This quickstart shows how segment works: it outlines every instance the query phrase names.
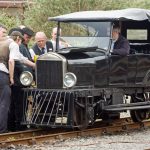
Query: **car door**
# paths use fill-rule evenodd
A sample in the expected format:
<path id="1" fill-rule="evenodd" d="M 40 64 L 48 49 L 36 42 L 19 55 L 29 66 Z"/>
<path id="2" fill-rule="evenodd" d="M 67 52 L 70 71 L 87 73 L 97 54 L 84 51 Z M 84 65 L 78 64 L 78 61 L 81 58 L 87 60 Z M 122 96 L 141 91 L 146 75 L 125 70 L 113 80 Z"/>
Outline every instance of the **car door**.
<path id="1" fill-rule="evenodd" d="M 137 70 L 137 59 L 136 54 L 131 54 L 129 55 L 128 56 L 128 69 L 127 73 L 128 71 L 127 78 L 127 84 L 128 82 L 127 86 L 130 87 L 134 87 L 135 85 Z"/>
<path id="2" fill-rule="evenodd" d="M 127 74 L 128 68 L 128 56 L 112 55 L 110 55 L 109 58 L 109 85 L 124 86 L 127 82 L 127 76 L 128 72 Z"/>
<path id="3" fill-rule="evenodd" d="M 148 74 L 150 71 L 150 54 L 138 53 L 140 54 L 136 54 L 137 66 L 136 80 L 136 84 L 139 85 L 143 85 L 144 78 L 147 76 L 148 76 Z"/>

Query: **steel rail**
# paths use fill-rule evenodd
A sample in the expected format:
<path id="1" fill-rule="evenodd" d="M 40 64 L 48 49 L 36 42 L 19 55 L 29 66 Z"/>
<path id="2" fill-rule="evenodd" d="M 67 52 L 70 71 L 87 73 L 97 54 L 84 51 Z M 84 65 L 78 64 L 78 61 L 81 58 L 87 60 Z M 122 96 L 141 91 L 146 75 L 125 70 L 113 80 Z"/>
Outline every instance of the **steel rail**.
<path id="1" fill-rule="evenodd" d="M 48 129 L 43 130 L 45 129 L 30 129 L 23 131 L 14 132 L 10 132 L 2 134 L 0 134 L 0 141 L 7 141 L 15 139 L 23 138 L 32 137 L 40 135 L 56 133 L 57 133 L 67 130 L 65 129 L 50 129 L 46 128 Z M 95 122 L 94 126 L 95 128 L 98 127 L 102 127 L 110 125 L 116 125 L 122 123 L 122 124 L 124 123 L 131 122 L 131 121 L 130 117 L 126 117 L 128 118 L 123 118 L 113 121 L 110 123 L 109 124 L 106 122 L 99 121 Z M 92 128 L 94 127 L 92 126 L 91 126 Z"/>
<path id="2" fill-rule="evenodd" d="M 28 137 L 35 136 L 39 134 L 39 132 L 42 132 L 44 130 L 40 129 L 32 129 L 34 130 L 29 129 L 31 130 L 22 131 L 14 132 L 10 132 L 2 134 L 0 134 L 0 139 L 1 143 L 3 141 L 8 141 L 14 139 L 23 138 Z"/>
<path id="3" fill-rule="evenodd" d="M 65 132 L 65 130 L 61 129 L 55 129 L 49 130 L 51 129 L 44 129 L 46 130 L 42 129 L 32 129 L 28 130 L 15 132 L 10 132 L 2 134 L 0 134 L 0 144 L 5 141 L 10 141 L 17 140 L 23 138 L 29 138 L 42 135 L 57 133 L 59 133 L 63 131 Z"/>
<path id="4" fill-rule="evenodd" d="M 145 121 L 141 123 L 125 123 L 125 122 L 122 124 L 111 125 L 106 127 L 93 128 L 80 131 L 68 131 L 57 133 L 58 134 L 50 133 L 50 135 L 47 131 L 48 134 L 44 135 L 40 135 L 36 136 L 26 137 L 9 140 L 4 141 L 0 141 L 0 147 L 6 147 L 12 144 L 15 145 L 21 144 L 26 145 L 31 145 L 41 143 L 43 142 L 54 143 L 60 140 L 65 140 L 69 138 L 76 138 L 82 136 L 99 136 L 110 133 L 112 134 L 113 133 L 126 131 L 138 129 L 142 129 L 148 127 L 150 127 L 150 121 Z"/>

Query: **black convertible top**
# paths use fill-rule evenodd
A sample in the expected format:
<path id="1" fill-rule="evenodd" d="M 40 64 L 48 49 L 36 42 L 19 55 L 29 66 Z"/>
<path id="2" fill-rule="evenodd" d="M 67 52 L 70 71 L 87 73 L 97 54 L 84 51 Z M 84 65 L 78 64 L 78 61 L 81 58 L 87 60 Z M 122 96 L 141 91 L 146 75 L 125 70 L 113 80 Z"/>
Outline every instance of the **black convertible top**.
<path id="1" fill-rule="evenodd" d="M 150 22 L 150 10 L 146 9 L 134 8 L 131 8 L 127 9 L 118 10 L 100 11 L 86 11 L 76 12 L 64 15 L 62 15 L 54 17 L 49 17 L 49 21 L 59 21 L 63 22 L 74 21 L 81 21 L 98 20 L 102 20 L 106 21 L 111 20 L 123 20 L 121 21 L 129 20 L 133 20 L 138 21 L 149 20 Z"/>

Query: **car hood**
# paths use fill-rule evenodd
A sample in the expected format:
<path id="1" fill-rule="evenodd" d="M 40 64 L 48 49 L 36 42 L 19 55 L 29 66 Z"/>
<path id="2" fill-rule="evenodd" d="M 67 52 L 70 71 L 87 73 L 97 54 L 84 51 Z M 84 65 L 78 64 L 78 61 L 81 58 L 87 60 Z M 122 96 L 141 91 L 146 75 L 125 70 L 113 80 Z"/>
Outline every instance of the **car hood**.
<path id="1" fill-rule="evenodd" d="M 106 56 L 104 55 L 102 56 L 100 56 L 92 58 L 82 59 L 68 60 L 67 59 L 69 65 L 70 64 L 82 64 L 80 65 L 85 64 L 96 64 L 97 59 L 98 60 L 102 60 L 106 58 Z"/>

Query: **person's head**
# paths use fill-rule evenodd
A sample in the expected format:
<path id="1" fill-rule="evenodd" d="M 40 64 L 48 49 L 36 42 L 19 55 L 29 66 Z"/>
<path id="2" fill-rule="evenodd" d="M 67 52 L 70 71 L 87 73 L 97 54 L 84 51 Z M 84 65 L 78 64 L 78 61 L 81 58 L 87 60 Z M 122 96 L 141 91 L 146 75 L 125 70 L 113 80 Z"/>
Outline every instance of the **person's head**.
<path id="1" fill-rule="evenodd" d="M 53 27 L 52 34 L 52 38 L 55 42 L 56 39 L 57 33 L 57 27 L 55 27 L 54 29 Z M 61 28 L 60 30 L 60 37 L 61 35 Z"/>
<path id="2" fill-rule="evenodd" d="M 21 33 L 22 32 L 17 31 L 13 31 L 10 35 L 11 38 L 19 45 L 20 45 L 24 37 L 23 36 Z"/>
<path id="3" fill-rule="evenodd" d="M 112 39 L 116 41 L 117 40 L 118 40 L 120 32 L 120 27 L 115 25 L 113 26 L 112 35 Z"/>
<path id="4" fill-rule="evenodd" d="M 45 47 L 46 41 L 47 41 L 47 37 L 44 32 L 37 32 L 35 35 L 35 42 L 37 43 L 38 47 L 42 48 Z"/>
<path id="5" fill-rule="evenodd" d="M 24 27 L 22 30 L 23 35 L 24 39 L 23 43 L 26 44 L 28 44 L 31 38 L 34 34 L 34 32 L 29 28 L 28 27 Z"/>
<path id="6" fill-rule="evenodd" d="M 0 38 L 5 37 L 7 34 L 7 29 L 4 25 L 0 24 Z"/>
<path id="7" fill-rule="evenodd" d="M 15 28 L 11 28 L 8 33 L 9 37 L 13 31 L 18 31 L 23 35 L 22 31 L 23 30 L 18 27 L 13 27 Z"/>

